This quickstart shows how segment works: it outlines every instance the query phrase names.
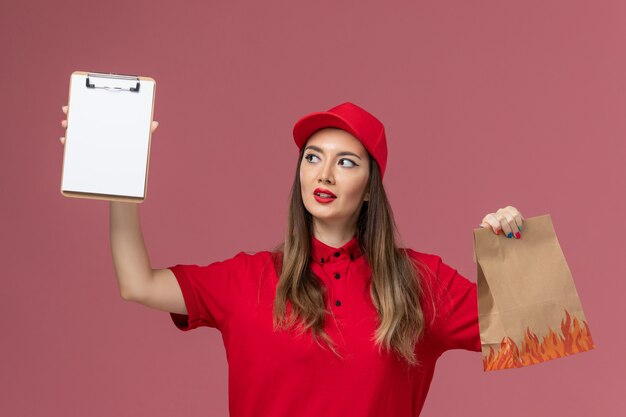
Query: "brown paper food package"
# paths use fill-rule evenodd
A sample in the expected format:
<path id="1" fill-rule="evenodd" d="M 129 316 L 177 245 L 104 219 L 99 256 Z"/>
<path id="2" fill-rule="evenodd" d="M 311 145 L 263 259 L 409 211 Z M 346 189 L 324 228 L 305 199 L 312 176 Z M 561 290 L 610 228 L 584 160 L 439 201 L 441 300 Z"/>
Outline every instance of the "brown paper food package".
<path id="1" fill-rule="evenodd" d="M 489 371 L 523 367 L 594 349 L 594 344 L 571 273 L 555 233 L 550 214 L 524 219 L 521 240 L 494 234 L 490 228 L 474 229 L 474 260 L 477 265 L 479 323 L 484 371 Z"/>

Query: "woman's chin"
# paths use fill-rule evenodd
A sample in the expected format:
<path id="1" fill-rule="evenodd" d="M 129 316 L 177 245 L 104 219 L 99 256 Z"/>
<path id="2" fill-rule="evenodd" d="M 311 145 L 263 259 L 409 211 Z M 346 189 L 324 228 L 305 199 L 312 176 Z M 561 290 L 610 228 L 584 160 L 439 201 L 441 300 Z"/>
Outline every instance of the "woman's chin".
<path id="1" fill-rule="evenodd" d="M 335 216 L 332 210 L 326 209 L 322 207 L 323 208 L 314 208 L 313 210 L 309 210 L 309 212 L 312 216 L 313 217 L 320 220 L 332 220 Z"/>

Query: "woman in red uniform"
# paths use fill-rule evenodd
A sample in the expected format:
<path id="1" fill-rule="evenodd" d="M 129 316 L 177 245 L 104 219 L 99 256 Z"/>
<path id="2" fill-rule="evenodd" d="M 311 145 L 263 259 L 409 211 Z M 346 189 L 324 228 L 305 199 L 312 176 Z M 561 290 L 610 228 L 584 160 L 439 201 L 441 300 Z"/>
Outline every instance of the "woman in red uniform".
<path id="1" fill-rule="evenodd" d="M 229 370 L 229 408 L 231 417 L 286 416 L 375 416 L 414 417 L 420 414 L 439 355 L 451 349 L 481 350 L 478 322 L 477 287 L 436 255 L 396 246 L 393 214 L 382 183 L 387 161 L 387 146 L 384 126 L 377 118 L 353 103 L 344 103 L 329 110 L 306 115 L 295 123 L 293 134 L 299 153 L 292 187 L 285 241 L 273 250 L 251 253 L 240 252 L 228 259 L 205 265 L 178 265 L 156 270 L 151 269 L 141 233 L 136 204 L 111 201 L 111 241 L 115 267 L 122 297 L 169 313 L 175 325 L 184 332 L 201 326 L 216 327 L 223 335 Z M 523 216 L 510 205 L 484 217 L 481 225 L 510 238 L 521 238 Z"/>

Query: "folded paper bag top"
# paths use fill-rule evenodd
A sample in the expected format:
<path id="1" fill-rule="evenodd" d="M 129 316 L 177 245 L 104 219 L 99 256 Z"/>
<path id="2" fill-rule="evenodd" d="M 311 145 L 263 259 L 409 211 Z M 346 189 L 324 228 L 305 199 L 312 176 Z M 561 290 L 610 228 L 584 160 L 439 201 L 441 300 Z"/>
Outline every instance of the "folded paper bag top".
<path id="1" fill-rule="evenodd" d="M 571 273 L 555 234 L 550 214 L 524 219 L 523 239 L 504 239 L 487 228 L 474 229 L 474 253 L 477 269 L 479 322 L 484 371 L 490 371 L 527 366 L 590 350 L 595 347 Z"/>

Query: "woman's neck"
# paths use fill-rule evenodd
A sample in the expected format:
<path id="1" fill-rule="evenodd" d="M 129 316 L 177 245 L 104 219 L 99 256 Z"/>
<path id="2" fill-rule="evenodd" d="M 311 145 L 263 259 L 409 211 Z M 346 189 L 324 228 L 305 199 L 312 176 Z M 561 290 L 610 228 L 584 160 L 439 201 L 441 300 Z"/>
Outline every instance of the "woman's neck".
<path id="1" fill-rule="evenodd" d="M 339 227 L 336 225 L 330 225 L 319 222 L 314 222 L 313 227 L 313 236 L 320 241 L 329 246 L 334 247 L 340 247 L 352 239 L 356 233 L 356 224 L 348 225 L 344 227 Z"/>

